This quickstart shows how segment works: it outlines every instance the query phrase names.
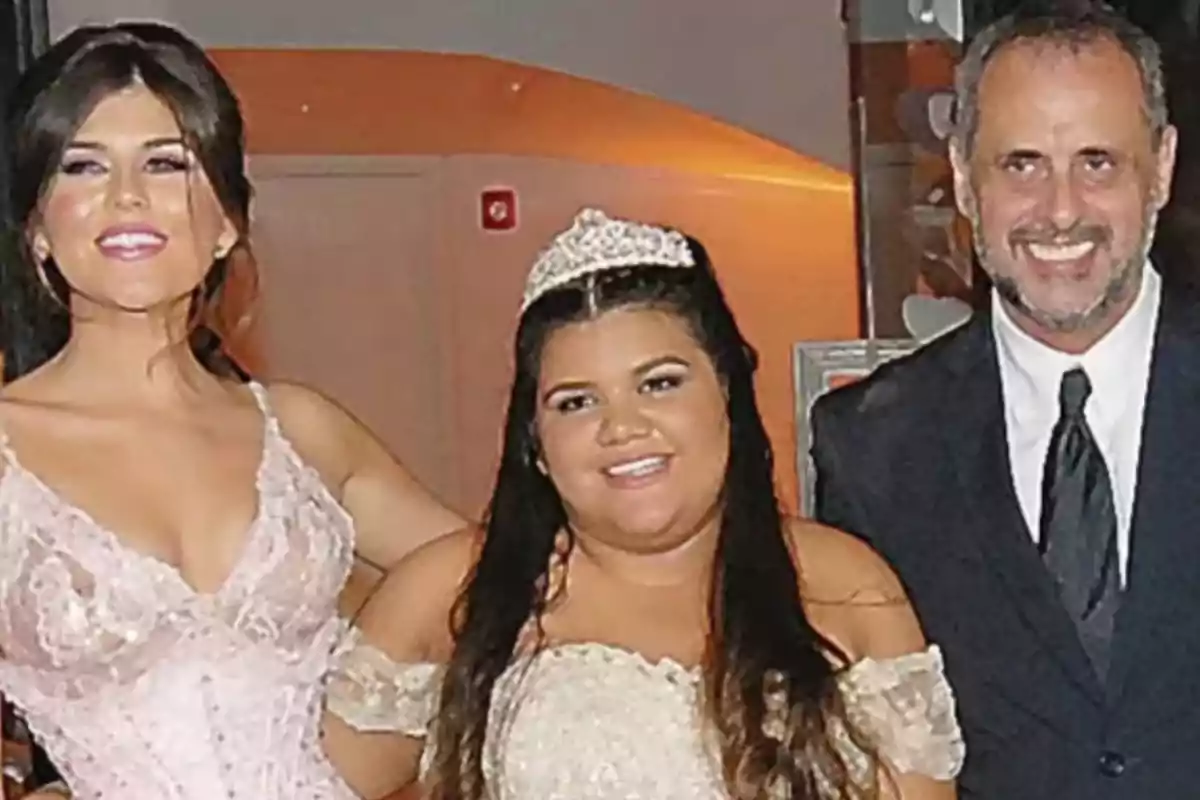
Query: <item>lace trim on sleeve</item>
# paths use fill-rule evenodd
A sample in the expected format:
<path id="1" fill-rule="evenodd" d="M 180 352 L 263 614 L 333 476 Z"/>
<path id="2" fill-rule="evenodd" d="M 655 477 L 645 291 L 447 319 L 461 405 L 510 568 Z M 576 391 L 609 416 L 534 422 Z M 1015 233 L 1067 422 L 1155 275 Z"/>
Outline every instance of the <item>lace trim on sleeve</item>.
<path id="1" fill-rule="evenodd" d="M 953 693 L 944 673 L 943 657 L 939 648 L 932 646 L 925 651 L 883 660 L 866 659 L 855 664 L 842 676 L 841 685 L 849 721 L 874 744 L 880 757 L 898 772 L 923 775 L 939 780 L 951 780 L 960 772 L 965 755 L 965 747 L 956 715 Z"/>
<path id="2" fill-rule="evenodd" d="M 426 663 L 397 663 L 380 650 L 363 641 L 360 632 L 353 630 L 338 654 L 328 682 L 326 701 L 328 709 L 358 731 L 400 733 L 415 737 L 425 737 L 436 713 L 443 669 L 441 665 Z"/>

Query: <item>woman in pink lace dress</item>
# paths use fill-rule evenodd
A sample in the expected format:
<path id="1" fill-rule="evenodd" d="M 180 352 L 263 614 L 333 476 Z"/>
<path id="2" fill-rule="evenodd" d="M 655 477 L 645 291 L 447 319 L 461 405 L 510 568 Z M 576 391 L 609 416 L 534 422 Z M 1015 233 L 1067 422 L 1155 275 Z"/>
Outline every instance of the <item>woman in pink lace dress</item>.
<path id="1" fill-rule="evenodd" d="M 228 279 L 252 264 L 247 234 L 251 191 L 244 170 L 242 122 L 234 95 L 199 48 L 172 29 L 148 23 L 78 29 L 50 49 L 23 77 L 8 109 L 13 255 L 4 259 L 2 348 L 9 382 L 0 393 L 0 690 L 20 709 L 76 798 L 134 800 L 348 800 L 354 796 L 322 755 L 317 725 L 324 676 L 343 629 L 335 603 L 355 556 L 385 569 L 421 541 L 461 524 L 412 479 L 356 421 L 331 402 L 300 386 L 245 381 L 212 332 Z"/>

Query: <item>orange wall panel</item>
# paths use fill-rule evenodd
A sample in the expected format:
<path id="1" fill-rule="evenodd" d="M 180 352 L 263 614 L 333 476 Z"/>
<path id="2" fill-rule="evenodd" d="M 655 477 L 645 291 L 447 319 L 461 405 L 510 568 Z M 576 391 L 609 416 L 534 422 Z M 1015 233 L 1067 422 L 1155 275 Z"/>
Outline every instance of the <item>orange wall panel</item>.
<path id="1" fill-rule="evenodd" d="M 760 401 L 777 455 L 780 485 L 787 503 L 796 501 L 795 440 L 790 348 L 796 340 L 851 338 L 858 333 L 858 286 L 852 177 L 804 155 L 687 109 L 621 89 L 538 68 L 483 57 L 395 51 L 225 49 L 212 52 L 240 96 L 248 121 L 248 143 L 253 156 L 314 158 L 395 157 L 417 160 L 430 196 L 389 198 L 388 214 L 426 220 L 428 240 L 391 255 L 364 244 L 360 253 L 347 252 L 340 269 L 362 270 L 348 279 L 359 285 L 396 285 L 370 275 L 370 269 L 426 269 L 427 277 L 411 281 L 433 293 L 416 302 L 436 312 L 439 349 L 392 355 L 363 352 L 364 371 L 408 363 L 412 390 L 438 391 L 455 410 L 440 420 L 407 421 L 440 432 L 415 443 L 406 435 L 388 443 L 465 513 L 476 513 L 489 488 L 499 427 L 495 403 L 508 381 L 504 361 L 521 275 L 544 240 L 583 204 L 600 204 L 612 213 L 680 225 L 708 245 L 742 326 L 761 354 Z M 276 254 L 266 287 L 284 338 L 312 336 L 314 361 L 329 351 L 328 338 L 353 327 L 338 322 L 356 308 L 331 309 L 319 332 L 305 314 L 286 322 L 288 298 L 307 296 L 297 277 L 319 266 L 298 263 L 325 246 L 316 240 L 294 248 L 286 244 L 289 226 L 308 226 L 292 235 L 307 241 L 323 220 L 310 203 L 301 203 L 282 218 L 269 213 Z M 475 224 L 478 190 L 499 182 L 521 190 L 523 226 L 508 236 L 481 233 Z M 347 392 L 346 405 L 380 414 L 379 398 L 356 401 L 352 393 L 370 394 L 368 378 L 339 373 L 335 382 Z M 288 184 L 263 195 L 270 203 L 288 195 Z M 486 313 L 461 312 L 482 302 L 497 306 Z M 437 445 L 449 452 L 423 452 Z"/>

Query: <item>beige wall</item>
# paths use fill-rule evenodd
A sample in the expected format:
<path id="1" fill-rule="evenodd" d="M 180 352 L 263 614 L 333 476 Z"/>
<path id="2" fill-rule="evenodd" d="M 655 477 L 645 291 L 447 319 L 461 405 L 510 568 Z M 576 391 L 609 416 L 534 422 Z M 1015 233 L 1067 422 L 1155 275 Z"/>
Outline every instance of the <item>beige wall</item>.
<path id="1" fill-rule="evenodd" d="M 382 49 L 480 54 L 557 70 L 651 95 L 722 119 L 843 169 L 849 166 L 848 79 L 845 43 L 839 12 L 843 0 L 754 0 L 750 5 L 717 0 L 605 0 L 599 3 L 561 0 L 193 0 L 47 0 L 52 31 L 56 36 L 81 22 L 125 18 L 158 18 L 178 24 L 211 48 L 325 48 Z"/>
<path id="2" fill-rule="evenodd" d="M 525 270 L 538 249 L 583 204 L 598 204 L 617 214 L 668 222 L 698 235 L 708 247 L 745 330 L 762 353 L 761 402 L 778 454 L 784 493 L 793 500 L 795 484 L 789 349 L 794 340 L 853 336 L 857 325 L 849 185 L 729 178 L 531 158 L 489 156 L 352 158 L 258 156 L 251 162 L 261 197 L 256 225 L 265 288 L 255 348 L 271 374 L 307 380 L 325 389 L 358 414 L 443 497 L 466 513 L 477 513 L 490 492 L 510 370 L 510 343 Z M 496 183 L 518 189 L 522 224 L 512 233 L 487 233 L 477 227 L 475 213 L 479 189 Z"/>

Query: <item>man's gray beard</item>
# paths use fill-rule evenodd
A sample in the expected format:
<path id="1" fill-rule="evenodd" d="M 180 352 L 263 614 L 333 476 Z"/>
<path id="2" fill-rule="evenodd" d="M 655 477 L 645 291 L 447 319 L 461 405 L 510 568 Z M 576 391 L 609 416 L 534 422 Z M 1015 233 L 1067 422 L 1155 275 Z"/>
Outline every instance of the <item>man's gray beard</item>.
<path id="1" fill-rule="evenodd" d="M 1118 265 L 1109 282 L 1091 307 L 1078 312 L 1054 313 L 1035 307 L 1021 291 L 1015 279 L 1007 275 L 999 275 L 989 266 L 991 249 L 988 245 L 981 229 L 977 215 L 972 217 L 971 223 L 975 249 L 983 269 L 990 277 L 998 295 L 1018 313 L 1030 319 L 1044 329 L 1058 333 L 1072 333 L 1084 330 L 1106 317 L 1113 307 L 1128 297 L 1148 258 L 1158 220 L 1158 210 L 1150 206 L 1146 211 L 1139 245 L 1131 257 Z"/>

